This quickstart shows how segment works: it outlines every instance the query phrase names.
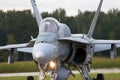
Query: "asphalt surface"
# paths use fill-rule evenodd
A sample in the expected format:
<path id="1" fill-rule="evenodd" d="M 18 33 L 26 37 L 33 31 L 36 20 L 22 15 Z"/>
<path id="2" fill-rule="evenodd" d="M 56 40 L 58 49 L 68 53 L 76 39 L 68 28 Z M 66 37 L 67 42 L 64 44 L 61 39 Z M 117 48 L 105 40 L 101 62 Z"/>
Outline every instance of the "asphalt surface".
<path id="1" fill-rule="evenodd" d="M 39 74 L 39 72 L 25 72 L 23 73 L 4 73 L 0 74 L 0 77 L 8 77 L 21 76 L 38 76 Z M 103 74 L 112 73 L 120 73 L 120 69 L 114 68 L 116 69 L 91 69 L 91 72 L 89 73 L 105 73 Z M 80 72 L 76 71 L 73 71 L 73 73 L 78 74 Z"/>

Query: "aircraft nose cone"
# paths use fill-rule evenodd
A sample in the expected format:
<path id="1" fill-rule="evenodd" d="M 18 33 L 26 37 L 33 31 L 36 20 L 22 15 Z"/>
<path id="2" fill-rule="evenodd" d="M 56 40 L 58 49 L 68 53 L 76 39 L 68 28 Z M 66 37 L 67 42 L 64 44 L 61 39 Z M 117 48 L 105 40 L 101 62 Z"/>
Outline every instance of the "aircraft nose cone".
<path id="1" fill-rule="evenodd" d="M 39 51 L 40 52 L 36 52 L 34 55 L 36 59 L 43 59 L 45 56 L 43 52 Z"/>
<path id="2" fill-rule="evenodd" d="M 33 54 L 32 52 L 33 56 L 33 59 L 39 63 L 44 64 L 50 61 L 51 60 L 55 59 L 55 57 L 56 59 L 58 55 L 56 51 L 58 51 L 58 48 L 55 46 L 51 44 L 43 43 L 38 43 L 40 44 L 35 44 L 35 46 L 33 48 Z"/>

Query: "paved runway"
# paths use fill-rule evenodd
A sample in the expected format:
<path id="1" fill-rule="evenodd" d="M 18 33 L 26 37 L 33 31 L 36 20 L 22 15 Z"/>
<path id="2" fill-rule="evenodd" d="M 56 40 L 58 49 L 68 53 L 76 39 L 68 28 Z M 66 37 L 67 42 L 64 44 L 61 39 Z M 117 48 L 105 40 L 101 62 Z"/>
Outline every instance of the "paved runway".
<path id="1" fill-rule="evenodd" d="M 36 76 L 40 73 L 38 72 L 26 72 L 24 73 L 8 73 L 0 74 L 0 77 L 7 77 L 20 76 Z M 91 73 L 105 73 L 103 74 L 110 73 L 120 73 L 120 69 L 114 68 L 116 69 L 91 69 Z M 76 71 L 73 71 L 73 73 L 78 74 L 80 72 Z"/>

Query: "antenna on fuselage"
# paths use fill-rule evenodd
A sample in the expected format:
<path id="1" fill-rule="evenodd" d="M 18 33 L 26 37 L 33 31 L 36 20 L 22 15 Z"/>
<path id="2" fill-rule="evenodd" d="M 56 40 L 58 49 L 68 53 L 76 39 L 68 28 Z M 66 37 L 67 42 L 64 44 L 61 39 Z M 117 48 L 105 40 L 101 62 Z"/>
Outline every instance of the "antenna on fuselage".
<path id="1" fill-rule="evenodd" d="M 95 15 L 92 22 L 89 30 L 87 34 L 87 37 L 90 38 L 92 37 L 94 31 L 98 18 L 98 16 L 100 12 L 103 0 L 101 0 L 96 13 L 95 14 Z"/>
<path id="2" fill-rule="evenodd" d="M 42 16 L 41 16 L 37 7 L 36 1 L 35 0 L 31 0 L 31 2 L 34 12 L 38 26 L 39 27 L 40 27 L 40 23 L 42 19 Z"/>

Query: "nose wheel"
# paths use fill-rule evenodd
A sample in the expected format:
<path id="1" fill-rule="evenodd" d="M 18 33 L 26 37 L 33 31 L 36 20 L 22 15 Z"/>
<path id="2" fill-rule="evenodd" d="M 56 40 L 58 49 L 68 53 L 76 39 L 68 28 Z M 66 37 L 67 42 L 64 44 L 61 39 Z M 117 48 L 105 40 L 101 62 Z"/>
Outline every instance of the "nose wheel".
<path id="1" fill-rule="evenodd" d="M 29 76 L 28 75 L 27 80 L 34 80 L 33 76 Z"/>

